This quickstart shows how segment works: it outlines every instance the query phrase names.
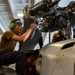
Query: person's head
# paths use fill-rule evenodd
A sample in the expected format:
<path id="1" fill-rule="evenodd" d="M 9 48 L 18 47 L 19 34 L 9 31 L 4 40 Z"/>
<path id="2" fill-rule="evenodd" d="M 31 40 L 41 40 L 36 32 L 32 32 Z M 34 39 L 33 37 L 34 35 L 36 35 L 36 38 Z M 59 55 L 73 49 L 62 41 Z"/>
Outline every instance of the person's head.
<path id="1" fill-rule="evenodd" d="M 9 27 L 11 31 L 12 30 L 16 32 L 16 33 L 20 33 L 22 29 L 22 24 L 20 20 L 21 19 L 13 19 L 11 22 Z"/>
<path id="2" fill-rule="evenodd" d="M 54 38 L 58 38 L 59 37 L 58 33 L 54 33 Z"/>

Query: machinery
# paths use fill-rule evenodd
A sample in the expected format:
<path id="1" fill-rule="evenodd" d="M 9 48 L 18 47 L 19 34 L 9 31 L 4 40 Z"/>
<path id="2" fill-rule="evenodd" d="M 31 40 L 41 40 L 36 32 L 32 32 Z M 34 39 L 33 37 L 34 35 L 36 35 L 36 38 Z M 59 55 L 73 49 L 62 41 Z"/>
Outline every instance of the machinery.
<path id="1" fill-rule="evenodd" d="M 74 61 L 75 57 L 74 54 L 75 52 L 74 47 L 75 49 L 74 43 L 75 45 L 75 39 L 70 39 L 68 40 L 59 42 L 52 44 L 51 44 L 45 46 L 41 49 L 38 51 L 40 52 L 38 58 L 37 58 L 33 61 L 34 58 L 32 58 L 32 62 L 33 60 L 32 65 L 33 65 L 35 70 L 32 70 L 37 73 L 33 74 L 34 75 L 75 75 L 75 59 Z M 44 0 L 40 2 L 29 10 L 28 9 L 28 13 L 30 17 L 35 19 L 37 18 L 41 19 L 39 18 L 42 18 L 41 22 L 43 22 L 38 24 L 42 27 L 41 28 L 40 31 L 45 32 L 51 32 L 56 30 L 69 28 L 71 25 L 72 24 L 68 25 L 68 23 L 71 23 L 71 16 L 75 15 L 74 14 L 75 8 L 74 9 L 75 2 L 71 2 L 67 7 L 61 8 L 57 6 L 57 5 L 59 1 L 60 0 L 57 0 L 53 2 L 50 0 Z M 32 75 L 32 74 L 33 73 L 29 74 Z M 70 34 L 69 32 L 68 34 Z"/>
<path id="2" fill-rule="evenodd" d="M 75 1 L 71 1 L 68 6 L 64 7 L 59 7 L 58 4 L 60 1 L 61 0 L 53 0 L 55 1 L 49 0 L 44 0 L 40 2 L 34 6 L 29 10 L 29 15 L 32 16 L 36 16 L 34 17 L 39 19 L 39 28 L 41 32 L 52 32 L 60 29 L 63 30 L 64 29 L 66 33 L 64 34 L 66 35 L 70 38 L 72 37 L 68 34 L 71 34 L 71 27 L 73 26 L 74 28 L 75 22 L 74 18 L 75 19 L 73 16 L 75 15 L 74 13 L 75 11 L 75 7 L 74 9 L 75 5 Z"/>
<path id="3" fill-rule="evenodd" d="M 30 51 L 27 53 L 28 58 L 27 56 L 28 59 L 27 59 L 29 67 L 28 71 L 29 69 L 28 75 L 75 75 L 75 39 L 69 39 L 69 40 L 58 42 L 57 42 L 53 44 L 49 44 L 38 50 Z M 28 14 L 25 16 L 30 16 L 30 18 L 35 19 L 39 18 L 40 19 L 39 26 L 41 26 L 40 31 L 45 32 L 49 32 L 57 30 L 64 28 L 68 28 L 68 20 L 69 22 L 69 23 L 73 23 L 74 21 L 72 22 L 71 19 L 73 15 L 74 17 L 74 13 L 73 13 L 75 10 L 75 2 L 71 2 L 67 7 L 61 8 L 57 6 L 57 5 L 60 0 L 54 0 L 54 2 L 51 1 L 53 0 L 44 0 L 40 2 L 33 7 L 30 7 L 32 8 L 28 10 Z M 22 47 L 24 48 L 24 44 Z M 42 21 L 41 19 L 42 17 Z M 74 27 L 74 24 L 73 25 Z"/>
<path id="4" fill-rule="evenodd" d="M 67 40 L 58 42 L 51 44 L 49 44 L 45 46 L 41 49 L 39 51 L 39 56 L 37 58 L 33 56 L 33 58 L 31 58 L 33 69 L 34 67 L 33 72 L 34 73 L 36 73 L 32 75 L 74 75 L 75 75 L 75 39 L 69 39 Z M 31 75 L 33 74 L 29 74 Z"/>
<path id="5" fill-rule="evenodd" d="M 75 75 L 75 49 L 74 51 L 75 47 L 75 39 L 67 39 L 69 40 L 59 42 L 52 44 L 47 45 L 43 47 L 43 48 L 39 50 L 40 54 L 39 52 L 39 57 L 41 54 L 41 56 L 39 59 L 38 57 L 36 61 L 34 61 L 36 70 L 37 72 L 37 74 L 42 75 Z M 71 22 L 72 15 L 73 17 L 74 15 L 75 8 L 74 7 L 75 3 L 73 0 L 67 7 L 61 8 L 57 6 L 57 5 L 59 1 L 57 0 L 54 2 L 53 2 L 50 0 L 43 0 L 43 1 L 38 3 L 38 4 L 33 7 L 32 6 L 32 10 L 29 10 L 29 14 L 32 16 L 35 16 L 37 18 L 42 18 L 42 23 L 38 25 L 42 26 L 41 31 L 44 32 L 49 32 L 65 28 L 65 29 L 71 27 L 73 22 L 75 21 Z M 70 34 L 70 32 L 67 33 Z M 34 15 L 33 13 L 34 11 Z"/>
<path id="6" fill-rule="evenodd" d="M 41 49 L 40 53 L 42 56 L 42 63 L 40 75 L 75 75 L 75 39 L 71 39 L 69 40 L 63 41 L 52 44 L 46 46 Z"/>

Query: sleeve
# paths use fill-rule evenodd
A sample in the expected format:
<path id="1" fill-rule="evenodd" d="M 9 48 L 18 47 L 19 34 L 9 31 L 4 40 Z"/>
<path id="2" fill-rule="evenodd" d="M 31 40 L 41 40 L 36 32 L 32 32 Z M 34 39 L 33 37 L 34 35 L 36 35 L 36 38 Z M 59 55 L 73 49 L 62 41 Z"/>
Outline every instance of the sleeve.
<path id="1" fill-rule="evenodd" d="M 11 39 L 14 34 L 12 32 L 6 31 L 3 36 L 8 40 Z"/>

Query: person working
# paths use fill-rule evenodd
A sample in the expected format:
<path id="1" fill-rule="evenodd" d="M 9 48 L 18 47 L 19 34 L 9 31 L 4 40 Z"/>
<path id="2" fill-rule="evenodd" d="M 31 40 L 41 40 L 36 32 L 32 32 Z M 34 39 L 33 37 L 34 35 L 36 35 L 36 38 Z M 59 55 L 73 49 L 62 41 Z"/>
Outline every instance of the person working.
<path id="1" fill-rule="evenodd" d="M 57 34 L 56 32 L 53 36 L 52 43 L 53 43 L 65 40 L 67 39 L 63 34 L 61 30 L 59 30 Z"/>
<path id="2" fill-rule="evenodd" d="M 34 31 L 36 27 L 36 23 L 32 23 L 27 31 L 21 35 L 20 34 L 22 30 L 22 24 L 20 20 L 21 19 L 15 19 L 11 21 L 10 26 L 10 31 L 6 31 L 3 35 L 1 39 L 0 46 L 0 66 L 8 65 L 11 64 L 16 63 L 16 71 L 17 75 L 27 75 L 27 65 L 26 54 L 24 52 L 20 51 L 13 51 L 15 47 L 17 41 L 20 42 L 26 41 L 26 40 L 31 38 Z"/>

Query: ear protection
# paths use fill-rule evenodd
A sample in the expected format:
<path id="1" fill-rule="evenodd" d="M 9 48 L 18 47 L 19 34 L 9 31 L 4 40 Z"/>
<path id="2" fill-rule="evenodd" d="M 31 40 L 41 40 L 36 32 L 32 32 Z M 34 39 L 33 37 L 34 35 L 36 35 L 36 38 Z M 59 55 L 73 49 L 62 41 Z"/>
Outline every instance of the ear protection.
<path id="1" fill-rule="evenodd" d="M 13 19 L 10 24 L 9 26 L 10 30 L 13 30 L 16 24 L 18 24 L 22 25 L 21 21 L 19 20 L 21 19 Z"/>

